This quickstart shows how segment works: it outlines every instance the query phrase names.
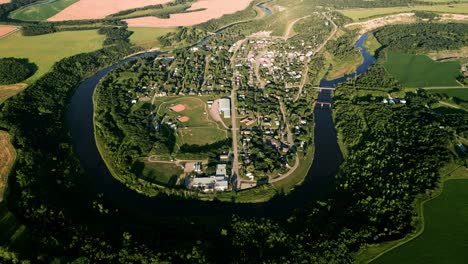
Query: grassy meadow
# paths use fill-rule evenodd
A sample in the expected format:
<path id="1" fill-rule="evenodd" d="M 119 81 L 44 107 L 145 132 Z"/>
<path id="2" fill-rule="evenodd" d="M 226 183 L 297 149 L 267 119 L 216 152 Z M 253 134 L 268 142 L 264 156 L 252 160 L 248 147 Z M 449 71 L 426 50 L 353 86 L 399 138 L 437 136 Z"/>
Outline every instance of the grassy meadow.
<path id="1" fill-rule="evenodd" d="M 408 87 L 434 87 L 455 86 L 459 86 L 455 78 L 460 75 L 460 65 L 456 62 L 437 62 L 424 55 L 415 55 L 389 51 L 387 53 L 387 59 L 383 64 L 387 71 L 391 74 L 405 86 Z"/>
<path id="2" fill-rule="evenodd" d="M 31 83 L 50 71 L 55 62 L 67 57 L 82 53 L 94 51 L 102 47 L 105 36 L 98 34 L 96 30 L 86 30 L 82 31 L 60 32 L 51 34 L 35 36 L 22 36 L 19 31 L 0 40 L 0 51 L 1 57 L 27 58 L 38 66 L 38 70 L 33 76 L 26 80 L 26 83 Z"/>
<path id="3" fill-rule="evenodd" d="M 128 29 L 128 30 L 134 33 L 130 36 L 130 40 L 132 44 L 148 49 L 156 47 L 160 47 L 161 45 L 158 39 L 159 37 L 167 34 L 171 32 L 175 32 L 177 30 L 173 28 L 138 28 L 132 27 Z"/>
<path id="4" fill-rule="evenodd" d="M 468 14 L 468 3 L 459 3 L 461 4 L 439 5 L 431 5 L 411 6 L 399 7 L 377 8 L 370 8 L 366 9 L 362 8 L 342 10 L 338 10 L 345 16 L 349 17 L 355 21 L 364 20 L 371 17 L 380 16 L 389 14 L 410 12 L 415 11 L 426 11 L 446 13 L 453 13 Z"/>
<path id="5" fill-rule="evenodd" d="M 445 97 L 452 98 L 456 98 L 460 99 L 464 101 L 468 101 L 468 88 L 456 88 L 452 89 L 436 89 L 426 90 L 430 93 L 439 94 Z"/>
<path id="6" fill-rule="evenodd" d="M 434 199 L 424 204 L 424 214 L 425 228 L 423 233 L 416 238 L 386 253 L 371 263 L 375 264 L 396 263 L 409 263 L 413 264 L 422 263 L 465 263 L 468 258 L 468 246 L 466 238 L 468 237 L 468 179 L 453 179 L 445 182 L 442 194 Z"/>
<path id="7" fill-rule="evenodd" d="M 45 4 L 37 4 L 18 9 L 10 14 L 10 18 L 18 20 L 29 21 L 44 21 L 58 13 L 79 0 L 58 0 L 53 2 Z"/>

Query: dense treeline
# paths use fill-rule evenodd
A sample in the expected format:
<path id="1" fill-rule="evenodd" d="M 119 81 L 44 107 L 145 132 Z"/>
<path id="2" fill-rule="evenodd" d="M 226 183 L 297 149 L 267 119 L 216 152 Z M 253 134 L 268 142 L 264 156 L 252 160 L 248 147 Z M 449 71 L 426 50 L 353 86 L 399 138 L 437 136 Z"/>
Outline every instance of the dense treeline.
<path id="1" fill-rule="evenodd" d="M 40 1 L 41 0 L 12 0 L 12 2 L 4 4 L 0 4 L 0 19 L 4 19 L 8 20 L 8 14 L 16 9 L 17 9 L 20 7 L 28 5 L 32 3 Z"/>
<path id="2" fill-rule="evenodd" d="M 25 80 L 29 77 L 32 76 L 37 69 L 37 67 L 34 63 L 30 63 L 28 59 L 6 58 L 0 58 L 0 85 L 13 84 L 21 82 Z"/>
<path id="3" fill-rule="evenodd" d="M 392 75 L 388 73 L 384 67 L 380 64 L 373 64 L 364 75 L 359 76 L 355 79 L 351 79 L 339 85 L 341 89 L 348 89 L 356 87 L 360 89 L 371 90 L 379 90 L 389 92 L 394 92 L 400 90 L 402 86 Z"/>
<path id="4" fill-rule="evenodd" d="M 461 48 L 468 45 L 468 28 L 466 24 L 458 23 L 415 23 L 417 24 L 388 26 L 375 32 L 374 34 L 377 39 L 383 46 L 393 50 L 398 50 L 407 52 L 448 50 Z"/>

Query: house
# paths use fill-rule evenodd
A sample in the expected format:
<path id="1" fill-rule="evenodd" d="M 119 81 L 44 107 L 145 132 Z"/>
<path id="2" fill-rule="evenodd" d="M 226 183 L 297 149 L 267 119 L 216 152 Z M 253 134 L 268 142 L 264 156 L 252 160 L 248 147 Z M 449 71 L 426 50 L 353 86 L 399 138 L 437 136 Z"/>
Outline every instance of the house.
<path id="1" fill-rule="evenodd" d="M 219 108 L 218 110 L 220 114 L 224 114 L 224 118 L 230 118 L 231 116 L 231 105 L 230 98 L 223 98 L 219 100 Z"/>
<path id="2" fill-rule="evenodd" d="M 224 154 L 220 155 L 219 159 L 222 161 L 228 161 L 229 159 L 229 155 L 227 154 Z"/>
<path id="3" fill-rule="evenodd" d="M 461 143 L 457 145 L 457 146 L 461 152 L 466 152 L 467 150 L 465 146 Z"/>
<path id="4" fill-rule="evenodd" d="M 227 165 L 225 164 L 218 164 L 216 168 L 216 176 L 221 176 L 226 177 L 227 175 Z"/>

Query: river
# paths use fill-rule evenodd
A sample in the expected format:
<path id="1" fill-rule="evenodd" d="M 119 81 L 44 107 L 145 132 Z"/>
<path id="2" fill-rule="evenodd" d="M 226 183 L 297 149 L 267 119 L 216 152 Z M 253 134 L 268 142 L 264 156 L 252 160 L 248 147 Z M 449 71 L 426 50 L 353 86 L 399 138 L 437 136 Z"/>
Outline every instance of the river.
<path id="1" fill-rule="evenodd" d="M 354 78 L 365 73 L 371 65 L 375 63 L 376 59 L 376 58 L 371 55 L 367 50 L 364 45 L 368 37 L 368 33 L 366 33 L 359 38 L 355 45 L 355 47 L 359 49 L 361 53 L 363 60 L 362 64 L 359 66 L 355 72 L 333 80 L 322 79 L 320 83 L 320 87 L 334 87 L 338 84 L 344 82 L 350 78 Z"/>
<path id="2" fill-rule="evenodd" d="M 100 80 L 110 72 L 134 57 L 126 59 L 118 63 L 100 71 L 80 84 L 71 100 L 67 117 L 75 151 L 84 169 L 95 181 L 95 191 L 104 195 L 104 199 L 120 210 L 132 215 L 143 214 L 153 217 L 162 216 L 226 216 L 234 214 L 254 216 L 287 216 L 292 210 L 301 208 L 317 198 L 334 178 L 343 159 L 338 143 L 331 110 L 317 107 L 314 113 L 315 120 L 314 139 L 315 151 L 313 163 L 301 185 L 297 187 L 288 195 L 277 197 L 267 202 L 251 204 L 220 202 L 207 202 L 196 200 L 161 197 L 148 197 L 132 190 L 113 177 L 104 162 L 97 148 L 94 135 L 93 104 L 93 93 Z M 322 90 L 319 96 L 320 101 L 327 102 L 332 102 L 332 92 L 328 90 Z M 363 53 L 367 52 L 362 45 L 365 39 L 361 43 Z M 362 66 L 361 71 L 370 64 L 366 66 Z"/>

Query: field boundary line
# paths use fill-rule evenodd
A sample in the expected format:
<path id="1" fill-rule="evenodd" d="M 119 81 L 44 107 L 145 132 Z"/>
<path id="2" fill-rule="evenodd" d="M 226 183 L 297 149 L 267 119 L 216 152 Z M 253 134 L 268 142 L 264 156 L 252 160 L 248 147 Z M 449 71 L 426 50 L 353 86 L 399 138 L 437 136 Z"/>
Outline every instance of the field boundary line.
<path id="1" fill-rule="evenodd" d="M 16 28 L 15 30 L 8 33 L 2 36 L 0 36 L 0 40 L 9 36 L 19 31 L 20 29 L 20 27 L 14 26 Z M 5 25 L 0 25 L 0 26 L 4 26 Z"/>
<path id="2" fill-rule="evenodd" d="M 464 177 L 446 178 L 444 180 L 444 176 L 442 176 L 441 186 L 435 192 L 435 196 L 429 198 L 421 201 L 419 205 L 417 205 L 417 211 L 419 215 L 420 221 L 419 229 L 414 234 L 409 234 L 399 242 L 393 246 L 385 250 L 366 262 L 367 264 L 371 263 L 385 254 L 391 251 L 396 249 L 401 246 L 410 242 L 419 237 L 423 234 L 425 230 L 425 226 L 424 207 L 426 203 L 438 197 L 442 194 L 444 190 L 444 186 L 447 181 L 454 180 L 468 180 L 468 178 Z M 460 165 L 454 169 L 445 175 L 446 177 L 462 166 Z M 418 203 L 418 201 L 415 202 Z"/>

